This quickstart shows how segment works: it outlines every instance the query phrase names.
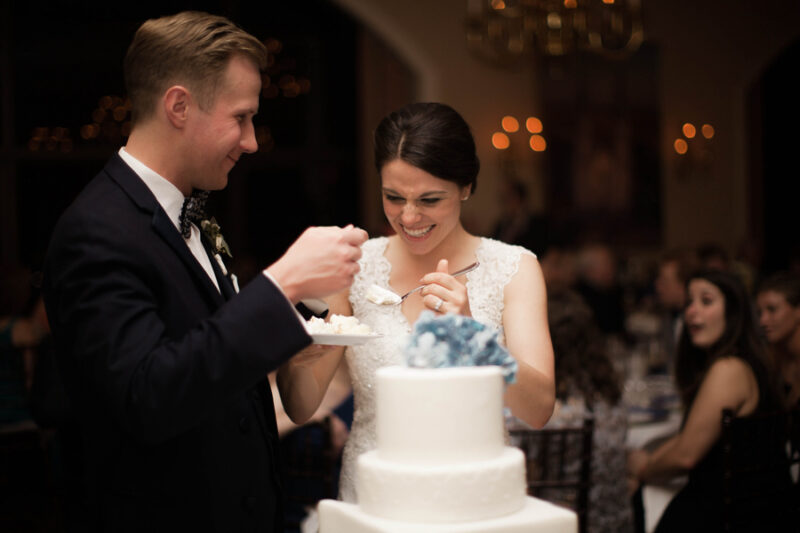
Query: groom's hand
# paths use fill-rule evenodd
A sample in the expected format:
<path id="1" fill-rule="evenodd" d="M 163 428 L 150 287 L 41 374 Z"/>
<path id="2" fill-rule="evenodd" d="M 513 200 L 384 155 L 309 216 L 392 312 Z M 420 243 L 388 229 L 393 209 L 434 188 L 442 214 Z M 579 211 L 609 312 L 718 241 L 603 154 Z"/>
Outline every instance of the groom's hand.
<path id="1" fill-rule="evenodd" d="M 369 237 L 364 230 L 349 225 L 343 228 L 335 227 L 312 227 L 307 229 L 289 248 L 281 258 L 266 270 L 279 284 L 288 298 L 294 303 L 307 298 L 321 298 L 348 288 L 359 269 L 358 261 L 362 255 L 360 247 Z"/>

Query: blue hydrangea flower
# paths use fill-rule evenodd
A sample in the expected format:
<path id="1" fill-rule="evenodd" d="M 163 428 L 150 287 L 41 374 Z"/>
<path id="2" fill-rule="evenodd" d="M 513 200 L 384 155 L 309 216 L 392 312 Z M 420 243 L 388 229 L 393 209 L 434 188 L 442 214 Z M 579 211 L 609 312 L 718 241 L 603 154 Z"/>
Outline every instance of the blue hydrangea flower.
<path id="1" fill-rule="evenodd" d="M 424 311 L 416 323 L 405 350 L 407 365 L 411 367 L 432 368 L 467 366 L 497 365 L 501 367 L 505 382 L 509 384 L 514 382 L 518 363 L 498 341 L 498 332 L 470 317 L 454 314 L 438 315 L 430 311 Z"/>

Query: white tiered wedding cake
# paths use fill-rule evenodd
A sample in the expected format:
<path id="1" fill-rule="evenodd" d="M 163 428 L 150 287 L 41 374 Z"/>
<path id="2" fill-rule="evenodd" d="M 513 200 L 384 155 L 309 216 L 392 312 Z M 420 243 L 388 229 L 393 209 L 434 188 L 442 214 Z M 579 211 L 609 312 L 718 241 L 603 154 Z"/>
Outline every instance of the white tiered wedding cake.
<path id="1" fill-rule="evenodd" d="M 377 413 L 377 448 L 359 457 L 357 469 L 358 505 L 324 499 L 318 506 L 321 533 L 576 533 L 578 517 L 573 512 L 526 495 L 524 455 L 519 449 L 505 445 L 503 425 L 503 376 L 498 366 L 431 368 L 386 367 L 378 370 L 376 377 Z"/>

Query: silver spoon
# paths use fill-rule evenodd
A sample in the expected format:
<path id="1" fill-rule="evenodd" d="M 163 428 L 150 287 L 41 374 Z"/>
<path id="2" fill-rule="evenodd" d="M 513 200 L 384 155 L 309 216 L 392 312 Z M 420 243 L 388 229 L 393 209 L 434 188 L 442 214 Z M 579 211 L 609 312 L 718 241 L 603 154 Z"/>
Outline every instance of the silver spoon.
<path id="1" fill-rule="evenodd" d="M 391 291 L 375 285 L 373 285 L 367 295 L 367 299 L 374 303 L 386 305 L 396 305 L 400 304 L 410 295 L 422 289 L 426 285 L 421 285 L 400 296 Z M 476 269 L 480 264 L 478 261 L 466 267 L 451 274 L 454 277 L 466 274 Z"/>

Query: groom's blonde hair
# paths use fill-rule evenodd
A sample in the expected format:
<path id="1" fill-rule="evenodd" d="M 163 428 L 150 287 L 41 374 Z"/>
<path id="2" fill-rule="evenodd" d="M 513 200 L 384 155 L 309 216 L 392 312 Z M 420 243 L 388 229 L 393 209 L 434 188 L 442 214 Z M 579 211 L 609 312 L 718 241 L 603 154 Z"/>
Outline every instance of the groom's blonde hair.
<path id="1" fill-rule="evenodd" d="M 147 20 L 137 31 L 128 49 L 124 62 L 124 73 L 126 89 L 132 105 L 132 121 L 134 125 L 149 118 L 154 112 L 158 101 L 166 89 L 174 85 L 185 85 L 198 101 L 201 108 L 208 109 L 212 106 L 224 72 L 232 56 L 241 55 L 251 60 L 262 70 L 267 66 L 267 51 L 263 43 L 224 17 L 196 11 L 187 11 L 170 16 Z"/>

